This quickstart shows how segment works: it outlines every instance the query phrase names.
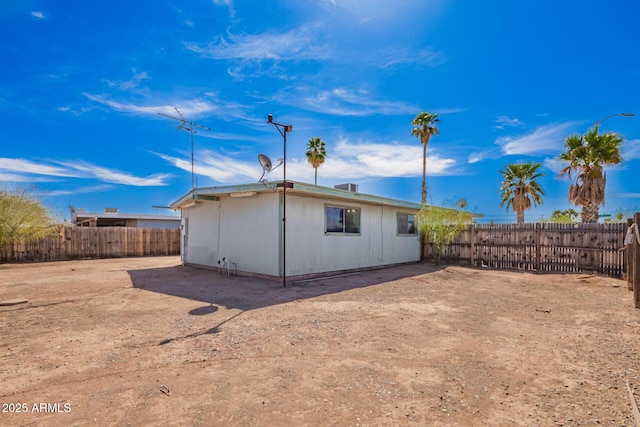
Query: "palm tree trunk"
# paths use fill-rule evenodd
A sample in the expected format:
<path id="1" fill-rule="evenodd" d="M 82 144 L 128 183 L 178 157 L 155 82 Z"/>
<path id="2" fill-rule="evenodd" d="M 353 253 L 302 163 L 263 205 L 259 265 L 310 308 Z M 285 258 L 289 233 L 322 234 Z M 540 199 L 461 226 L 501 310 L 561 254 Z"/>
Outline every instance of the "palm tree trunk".
<path id="1" fill-rule="evenodd" d="M 517 224 L 523 224 L 525 221 L 524 215 L 524 211 L 519 211 L 517 212 L 516 213 L 517 217 L 516 220 Z"/>
<path id="2" fill-rule="evenodd" d="M 422 191 L 422 205 L 426 205 L 426 155 L 426 151 L 428 140 L 423 142 L 423 170 Z"/>
<path id="3" fill-rule="evenodd" d="M 317 169 L 318 171 L 317 167 L 313 169 L 315 170 L 315 171 L 314 184 L 315 185 L 317 185 Z"/>
<path id="4" fill-rule="evenodd" d="M 581 223 L 597 223 L 599 216 L 599 207 L 597 203 L 589 202 L 585 201 L 583 204 L 581 214 Z"/>

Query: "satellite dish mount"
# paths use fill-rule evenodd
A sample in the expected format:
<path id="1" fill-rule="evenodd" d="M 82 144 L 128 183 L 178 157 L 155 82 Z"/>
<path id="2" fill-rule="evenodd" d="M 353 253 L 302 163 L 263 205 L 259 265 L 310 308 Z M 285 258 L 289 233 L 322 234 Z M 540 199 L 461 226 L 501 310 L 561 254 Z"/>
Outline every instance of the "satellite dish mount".
<path id="1" fill-rule="evenodd" d="M 258 154 L 258 160 L 263 169 L 263 172 L 258 182 L 266 182 L 266 179 L 263 180 L 264 175 L 270 172 L 283 164 L 283 158 L 278 159 L 279 162 L 274 168 L 273 163 L 269 157 L 263 154 Z"/>

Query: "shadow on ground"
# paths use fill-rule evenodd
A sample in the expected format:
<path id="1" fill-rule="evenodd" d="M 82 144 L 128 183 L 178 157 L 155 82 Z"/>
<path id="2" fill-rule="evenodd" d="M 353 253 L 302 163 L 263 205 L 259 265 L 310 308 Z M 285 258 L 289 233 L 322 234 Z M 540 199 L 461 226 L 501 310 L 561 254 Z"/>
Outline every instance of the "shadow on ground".
<path id="1" fill-rule="evenodd" d="M 134 270 L 127 271 L 135 288 L 203 302 L 205 306 L 190 310 L 190 315 L 206 315 L 216 312 L 218 306 L 246 311 L 268 306 L 360 288 L 433 272 L 441 268 L 430 263 L 413 263 L 364 271 L 339 277 L 328 277 L 301 283 L 289 283 L 285 289 L 280 281 L 252 277 L 220 275 L 214 270 L 181 265 L 163 268 Z"/>

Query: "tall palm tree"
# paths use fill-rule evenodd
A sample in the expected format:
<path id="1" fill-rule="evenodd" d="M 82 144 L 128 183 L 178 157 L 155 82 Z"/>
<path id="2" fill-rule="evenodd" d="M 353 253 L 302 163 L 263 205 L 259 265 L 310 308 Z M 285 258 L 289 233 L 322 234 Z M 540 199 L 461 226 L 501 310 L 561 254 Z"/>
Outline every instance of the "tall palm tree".
<path id="1" fill-rule="evenodd" d="M 569 188 L 568 199 L 577 206 L 582 206 L 581 223 L 598 223 L 599 207 L 604 203 L 605 195 L 606 174 L 602 168 L 607 165 L 615 165 L 622 162 L 620 149 L 623 139 L 614 133 L 598 134 L 598 124 L 584 135 L 576 134 L 565 139 L 565 151 L 559 155 L 559 159 L 570 163 L 560 171 L 560 176 L 566 175 L 571 178 L 571 172 L 576 172 L 575 182 Z"/>
<path id="2" fill-rule="evenodd" d="M 319 137 L 312 137 L 308 142 L 306 154 L 308 162 L 315 170 L 314 185 L 317 185 L 317 171 L 318 167 L 322 165 L 325 161 L 327 155 L 326 146 L 325 142 Z"/>
<path id="3" fill-rule="evenodd" d="M 518 224 L 524 223 L 524 212 L 530 208 L 542 203 L 542 196 L 545 194 L 540 185 L 536 180 L 545 175 L 537 170 L 541 167 L 541 163 L 526 162 L 509 164 L 499 172 L 503 175 L 503 179 L 500 190 L 502 194 L 501 207 L 506 203 L 507 211 L 511 205 L 516 214 L 516 220 Z"/>
<path id="4" fill-rule="evenodd" d="M 432 135 L 440 134 L 436 124 L 439 122 L 439 113 L 420 112 L 412 121 L 412 125 L 415 126 L 412 130 L 412 135 L 418 137 L 423 147 L 423 169 L 422 192 L 422 204 L 426 205 L 426 197 L 427 193 L 426 188 L 426 154 L 427 146 Z"/>

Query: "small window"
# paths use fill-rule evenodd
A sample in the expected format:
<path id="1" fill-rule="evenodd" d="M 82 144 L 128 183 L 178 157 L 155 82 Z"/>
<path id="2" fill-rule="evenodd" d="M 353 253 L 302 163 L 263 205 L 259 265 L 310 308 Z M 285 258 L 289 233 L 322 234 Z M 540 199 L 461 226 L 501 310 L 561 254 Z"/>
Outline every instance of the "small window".
<path id="1" fill-rule="evenodd" d="M 401 213 L 397 213 L 397 235 L 417 235 L 416 214 Z"/>
<path id="2" fill-rule="evenodd" d="M 326 206 L 325 211 L 325 229 L 326 233 L 333 233 L 356 234 L 360 234 L 360 208 L 346 207 Z"/>

